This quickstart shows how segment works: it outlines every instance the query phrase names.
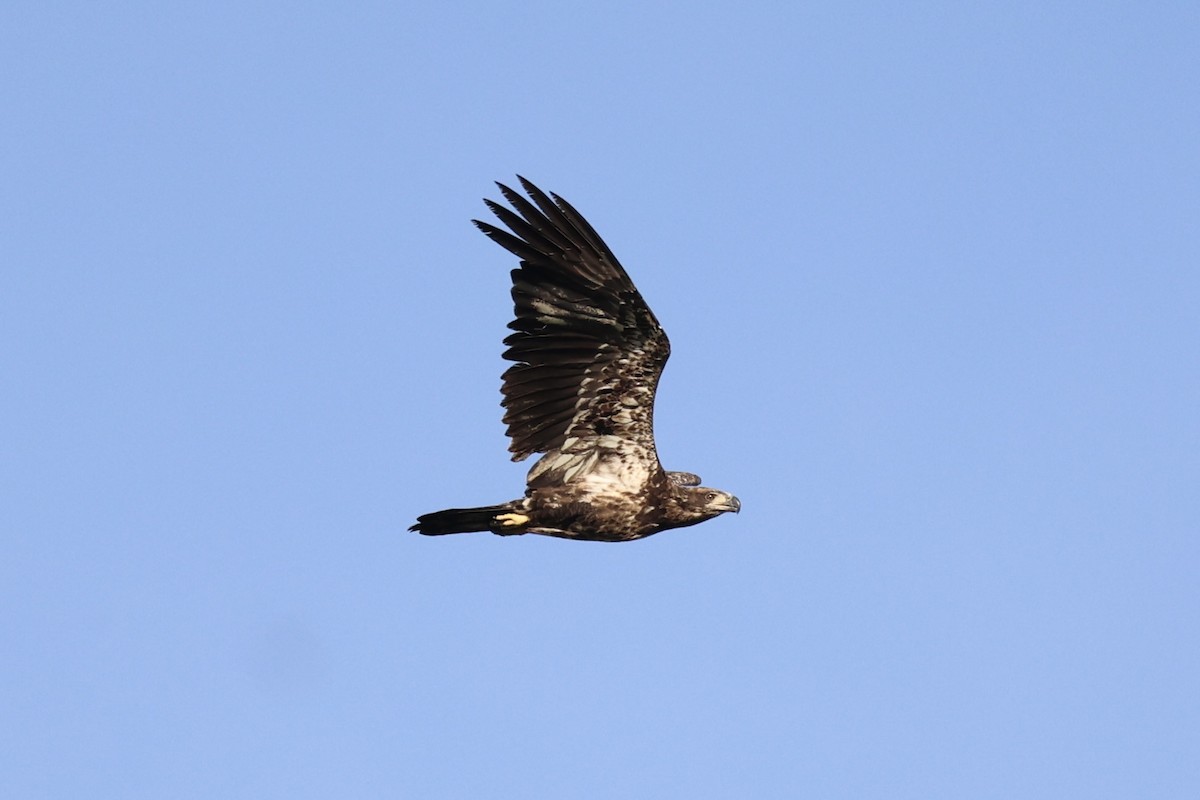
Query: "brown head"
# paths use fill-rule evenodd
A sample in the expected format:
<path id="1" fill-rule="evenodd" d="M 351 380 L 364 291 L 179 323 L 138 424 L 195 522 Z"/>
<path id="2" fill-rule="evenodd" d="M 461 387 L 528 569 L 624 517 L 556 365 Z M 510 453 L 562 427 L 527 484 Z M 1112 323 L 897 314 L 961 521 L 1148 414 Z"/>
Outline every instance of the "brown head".
<path id="1" fill-rule="evenodd" d="M 740 512 L 740 501 L 733 494 L 717 489 L 700 486 L 676 486 L 675 495 L 678 503 L 675 527 L 697 524 L 726 512 Z"/>

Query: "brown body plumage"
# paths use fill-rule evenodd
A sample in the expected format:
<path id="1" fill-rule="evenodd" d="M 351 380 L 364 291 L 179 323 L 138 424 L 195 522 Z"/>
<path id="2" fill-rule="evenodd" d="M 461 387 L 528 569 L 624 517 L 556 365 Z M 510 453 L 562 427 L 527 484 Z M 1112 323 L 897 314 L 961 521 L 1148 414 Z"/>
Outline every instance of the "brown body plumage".
<path id="1" fill-rule="evenodd" d="M 503 535 L 534 533 L 573 539 L 616 541 L 639 539 L 665 529 L 689 526 L 741 507 L 738 499 L 725 492 L 700 486 L 697 475 L 663 470 L 653 440 L 653 405 L 658 381 L 671 350 L 667 336 L 621 265 L 587 221 L 561 197 L 546 194 L 521 177 L 531 201 L 500 183 L 500 190 L 516 212 L 490 201 L 484 202 L 512 232 L 475 220 L 481 231 L 522 260 L 512 274 L 515 313 L 503 358 L 516 362 L 503 375 L 504 417 L 514 461 L 543 452 L 528 474 L 526 497 L 496 506 L 441 511 L 421 516 L 411 530 L 430 535 L 488 530 Z"/>

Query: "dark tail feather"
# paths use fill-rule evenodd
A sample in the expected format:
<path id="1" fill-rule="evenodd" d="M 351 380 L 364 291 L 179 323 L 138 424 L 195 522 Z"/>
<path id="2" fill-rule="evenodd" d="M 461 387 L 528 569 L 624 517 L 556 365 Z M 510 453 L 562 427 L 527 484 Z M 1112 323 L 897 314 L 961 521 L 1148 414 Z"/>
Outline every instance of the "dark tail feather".
<path id="1" fill-rule="evenodd" d="M 415 525 L 408 529 L 426 535 L 439 535 L 470 532 L 491 531 L 495 515 L 511 510 L 511 504 L 502 504 L 492 506 L 463 509 L 450 509 L 421 515 Z"/>

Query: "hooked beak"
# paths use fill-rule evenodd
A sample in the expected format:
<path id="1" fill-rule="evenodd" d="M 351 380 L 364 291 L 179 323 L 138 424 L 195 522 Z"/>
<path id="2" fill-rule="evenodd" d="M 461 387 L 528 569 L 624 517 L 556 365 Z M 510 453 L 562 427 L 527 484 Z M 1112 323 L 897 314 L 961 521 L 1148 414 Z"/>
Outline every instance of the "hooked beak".
<path id="1" fill-rule="evenodd" d="M 739 500 L 737 497 L 731 496 L 724 510 L 727 511 L 731 511 L 734 513 L 739 513 L 741 505 Z"/>

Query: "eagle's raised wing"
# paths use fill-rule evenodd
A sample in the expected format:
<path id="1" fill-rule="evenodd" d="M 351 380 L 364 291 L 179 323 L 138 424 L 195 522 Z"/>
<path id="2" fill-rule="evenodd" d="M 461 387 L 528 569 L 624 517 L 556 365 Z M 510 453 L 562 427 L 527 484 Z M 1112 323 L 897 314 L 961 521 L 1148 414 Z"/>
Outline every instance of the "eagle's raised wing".
<path id="1" fill-rule="evenodd" d="M 653 403 L 658 381 L 670 352 L 669 340 L 622 266 L 586 220 L 566 201 L 519 178 L 533 203 L 501 183 L 497 186 L 515 211 L 486 200 L 488 206 L 512 233 L 480 221 L 473 221 L 487 236 L 522 259 L 519 268 L 512 271 L 515 312 L 503 357 L 516 363 L 503 374 L 503 404 L 513 460 L 521 460 L 533 453 L 562 449 L 569 439 L 575 446 L 604 442 L 628 446 L 657 460 L 653 436 Z"/>

